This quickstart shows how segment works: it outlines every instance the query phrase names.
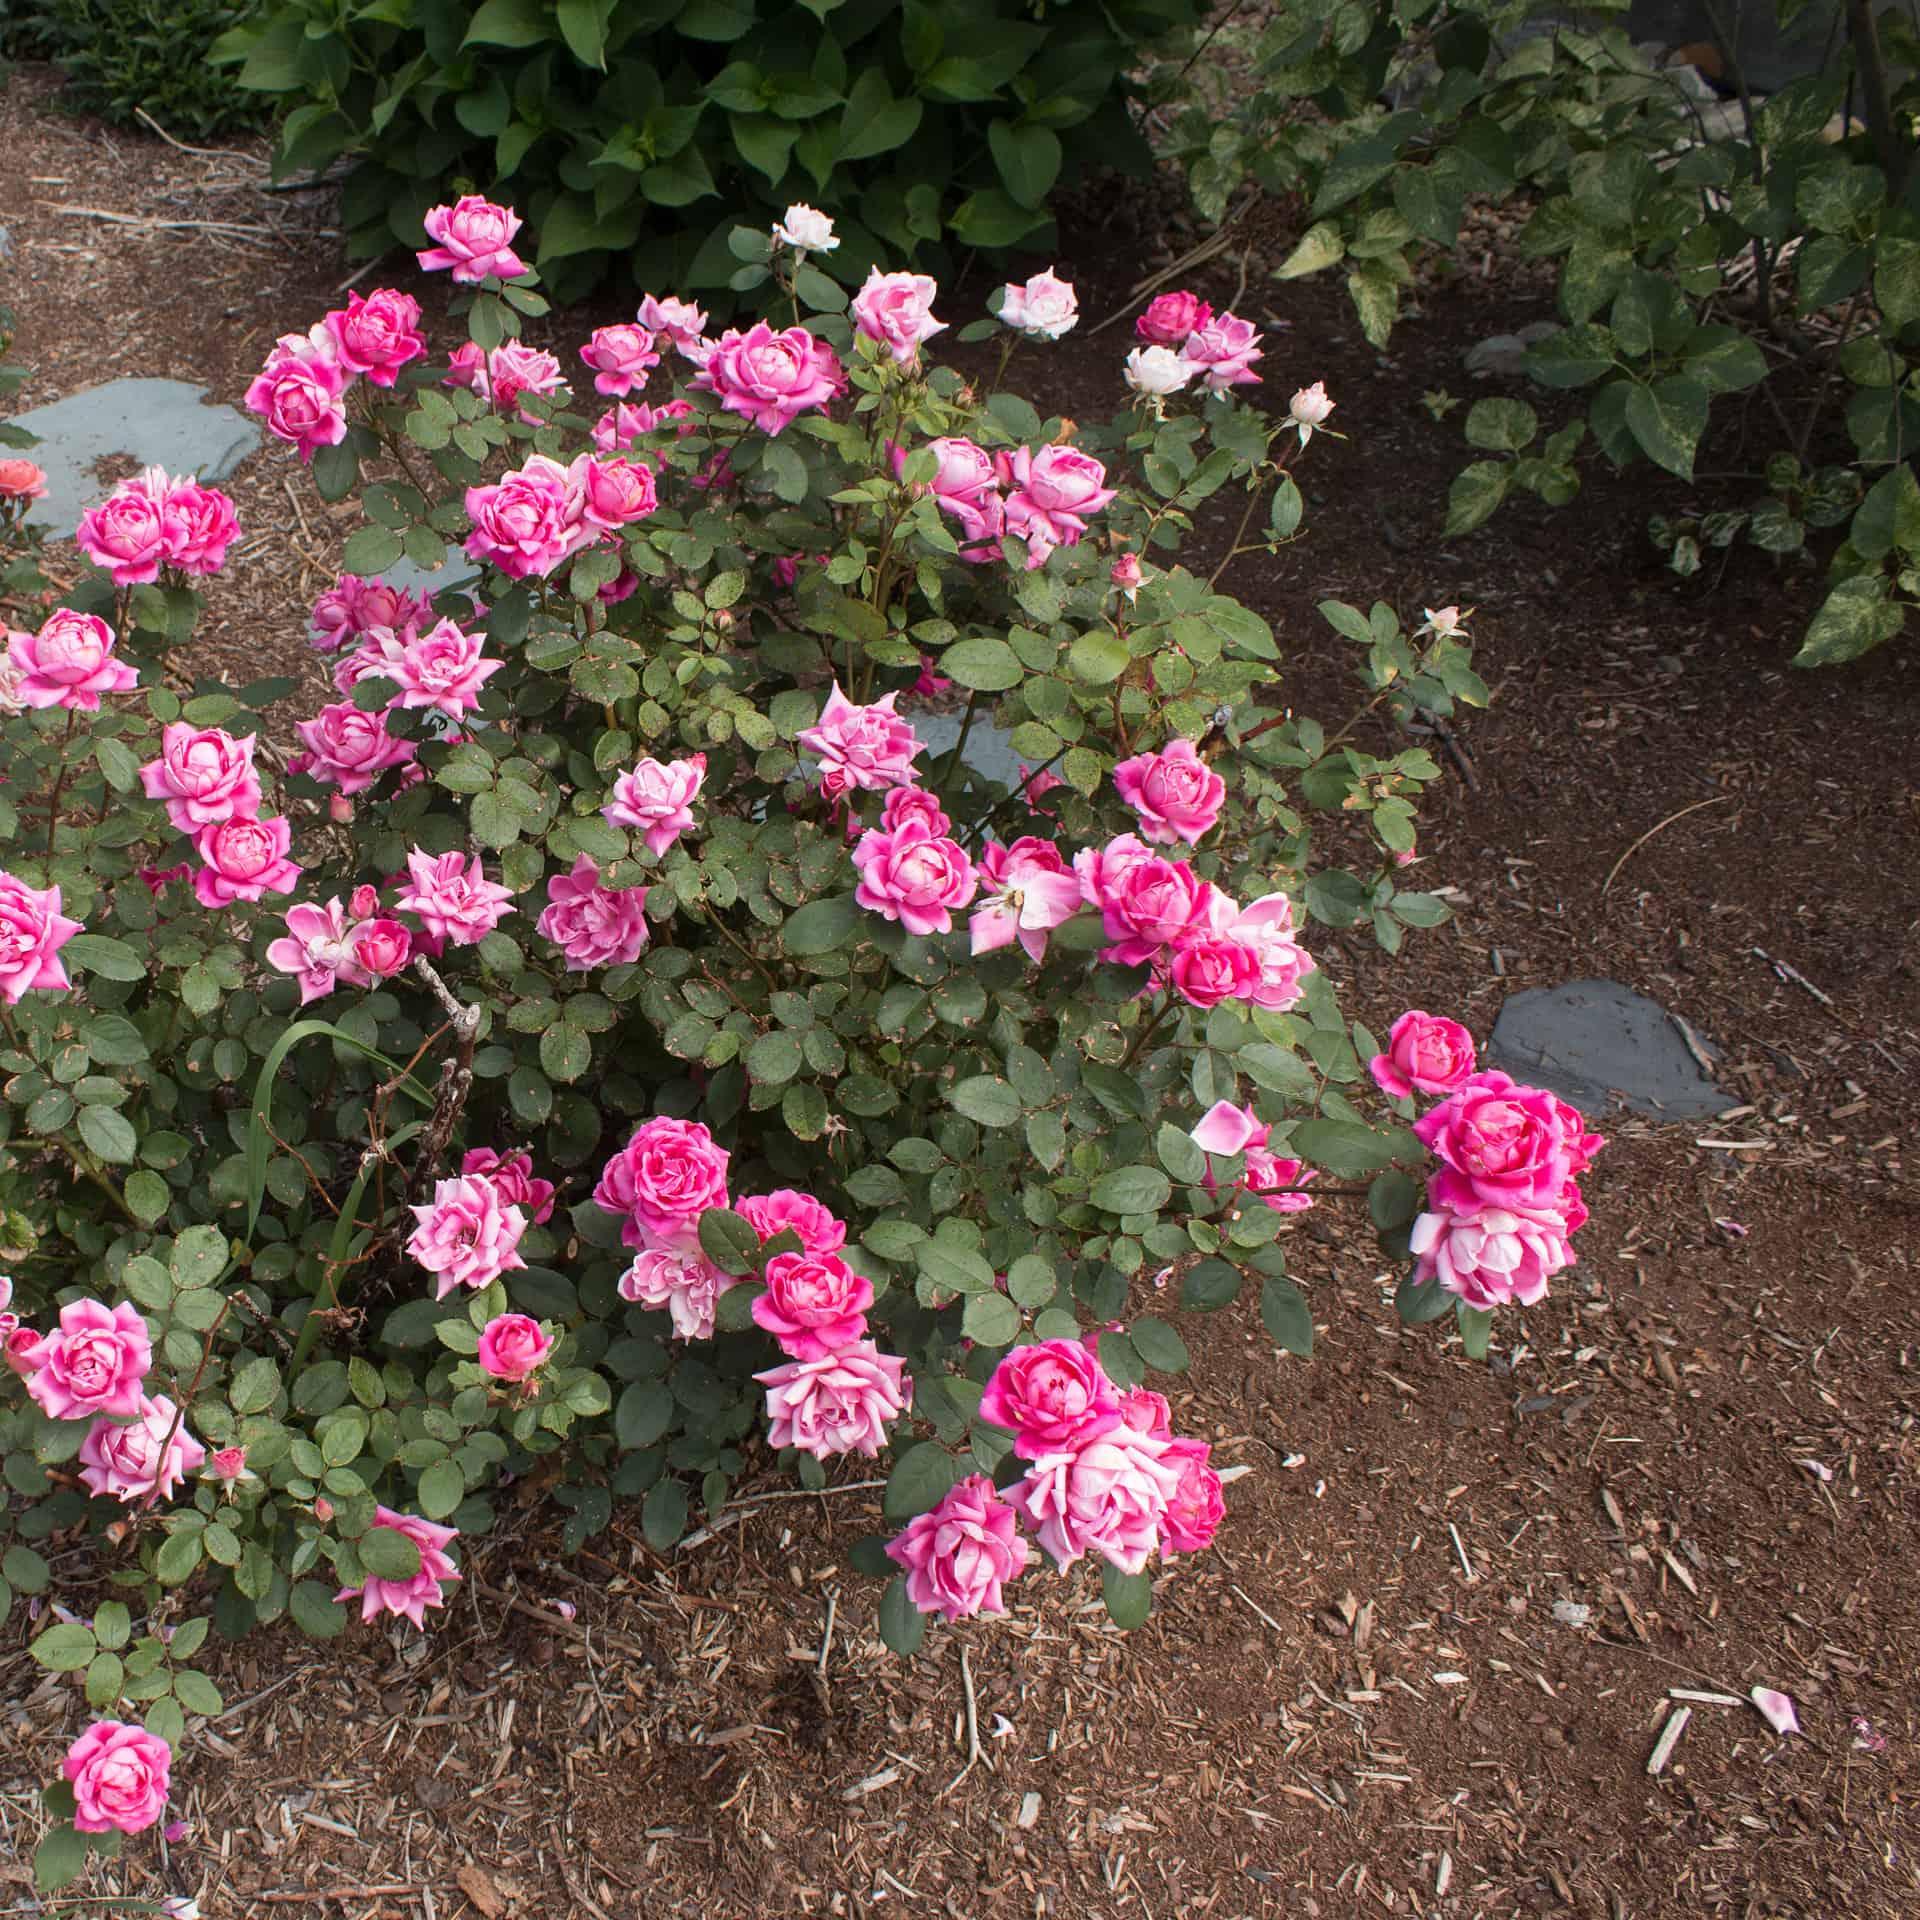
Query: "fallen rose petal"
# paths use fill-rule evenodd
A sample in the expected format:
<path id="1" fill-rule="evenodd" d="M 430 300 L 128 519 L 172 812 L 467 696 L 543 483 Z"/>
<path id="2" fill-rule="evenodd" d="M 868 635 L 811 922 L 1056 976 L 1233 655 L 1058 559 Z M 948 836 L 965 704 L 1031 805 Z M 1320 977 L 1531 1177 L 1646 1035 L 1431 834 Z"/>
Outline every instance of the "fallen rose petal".
<path id="1" fill-rule="evenodd" d="M 1794 1704 L 1789 1696 L 1776 1690 L 1756 1685 L 1750 1692 L 1749 1698 L 1775 1733 L 1783 1736 L 1801 1732 Z"/>
<path id="2" fill-rule="evenodd" d="M 1865 1716 L 1855 1716 L 1850 1723 L 1855 1737 L 1853 1743 L 1856 1750 L 1877 1753 L 1884 1751 L 1887 1744 L 1885 1737 L 1877 1732 Z"/>
<path id="3" fill-rule="evenodd" d="M 1794 1463 L 1824 1482 L 1831 1481 L 1833 1477 L 1832 1470 L 1819 1461 L 1811 1458 L 1800 1458 Z"/>

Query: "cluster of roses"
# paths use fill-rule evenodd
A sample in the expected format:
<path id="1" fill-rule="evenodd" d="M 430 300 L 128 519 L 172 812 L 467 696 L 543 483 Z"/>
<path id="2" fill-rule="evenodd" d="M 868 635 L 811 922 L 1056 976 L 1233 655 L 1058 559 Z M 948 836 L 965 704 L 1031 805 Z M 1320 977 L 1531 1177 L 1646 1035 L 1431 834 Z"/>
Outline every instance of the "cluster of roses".
<path id="1" fill-rule="evenodd" d="M 1041 567 L 1057 547 L 1077 545 L 1087 528 L 1087 517 L 1104 509 L 1117 495 L 1108 485 L 1103 462 L 1067 444 L 1050 444 L 1033 451 L 1025 447 L 990 453 L 965 436 L 942 436 L 926 443 L 940 464 L 928 486 L 942 512 L 957 521 L 964 542 L 960 557 L 972 564 L 985 564 L 1001 558 L 1000 538 L 1010 531 L 1026 542 L 1028 571 Z M 905 468 L 906 451 L 897 447 L 892 451 L 896 475 Z"/>
<path id="2" fill-rule="evenodd" d="M 1604 1145 L 1576 1109 L 1546 1090 L 1518 1085 L 1502 1071 L 1477 1071 L 1474 1043 L 1464 1026 L 1415 1009 L 1394 1021 L 1386 1050 L 1368 1063 L 1376 1084 L 1395 1098 L 1436 1097 L 1440 1102 L 1414 1122 L 1414 1131 L 1441 1163 L 1428 1182 L 1428 1209 L 1417 1218 L 1410 1237 L 1418 1281 L 1434 1281 L 1474 1309 L 1533 1304 L 1545 1296 L 1551 1276 L 1575 1263 L 1570 1238 L 1588 1218 L 1577 1181 Z"/>

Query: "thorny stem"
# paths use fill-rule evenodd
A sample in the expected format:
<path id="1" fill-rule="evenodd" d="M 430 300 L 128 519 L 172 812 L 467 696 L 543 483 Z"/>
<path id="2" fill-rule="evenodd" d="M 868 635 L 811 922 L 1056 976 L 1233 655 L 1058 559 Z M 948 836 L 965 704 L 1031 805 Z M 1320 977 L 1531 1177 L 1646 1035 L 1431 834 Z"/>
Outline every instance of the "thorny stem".
<path id="1" fill-rule="evenodd" d="M 963 749 L 980 702 L 980 692 L 976 689 L 970 692 L 954 745 L 943 763 L 937 789 L 944 795 L 960 764 Z"/>
<path id="2" fill-rule="evenodd" d="M 173 1419 L 157 1458 L 152 1485 L 142 1501 L 143 1507 L 149 1507 L 160 1498 L 171 1448 L 183 1422 L 187 1406 L 194 1400 L 209 1362 L 215 1337 L 233 1305 L 232 1296 L 223 1299 L 218 1316 L 204 1334 L 200 1359 L 187 1390 L 176 1402 Z"/>
<path id="3" fill-rule="evenodd" d="M 1164 1022 L 1169 1014 L 1175 1011 L 1179 1004 L 1175 996 L 1169 991 L 1160 1008 L 1143 1026 L 1129 1047 L 1120 1064 L 1123 1068 L 1130 1065 L 1142 1050 L 1146 1042 Z"/>

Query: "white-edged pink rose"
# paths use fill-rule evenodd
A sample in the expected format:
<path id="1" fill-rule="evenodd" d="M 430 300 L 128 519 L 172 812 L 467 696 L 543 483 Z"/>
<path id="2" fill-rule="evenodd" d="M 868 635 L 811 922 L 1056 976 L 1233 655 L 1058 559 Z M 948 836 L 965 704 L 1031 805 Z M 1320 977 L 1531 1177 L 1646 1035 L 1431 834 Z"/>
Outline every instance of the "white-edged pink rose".
<path id="1" fill-rule="evenodd" d="M 1076 325 L 1079 315 L 1077 296 L 1071 284 L 1058 278 L 1051 266 L 1020 284 L 1008 283 L 1003 287 L 1003 298 L 998 317 L 1003 324 L 1030 337 L 1052 341 L 1061 338 Z"/>
<path id="2" fill-rule="evenodd" d="M 706 756 L 702 752 L 665 764 L 648 756 L 615 780 L 610 801 L 600 812 L 611 825 L 639 830 L 654 858 L 661 858 L 681 835 L 695 827 L 692 805 L 704 783 Z"/>
<path id="3" fill-rule="evenodd" d="M 1171 1443 L 1116 1421 L 1112 1427 L 1072 1449 L 1044 1453 L 1034 1460 L 1025 1477 L 1007 1492 L 1008 1500 L 1032 1526 L 1043 1549 L 1062 1568 L 1091 1552 L 1123 1572 L 1138 1574 L 1161 1542 L 1169 1505 L 1180 1486 L 1180 1471 L 1166 1457 Z"/>
<path id="4" fill-rule="evenodd" d="M 906 1410 L 911 1390 L 900 1357 L 881 1354 L 871 1340 L 864 1341 L 814 1360 L 793 1360 L 753 1377 L 765 1387 L 770 1444 L 777 1448 L 792 1446 L 823 1461 L 848 1452 L 875 1458 L 886 1443 L 886 1426 Z"/>
<path id="5" fill-rule="evenodd" d="M 197 728 L 187 721 L 175 721 L 164 727 L 160 755 L 139 769 L 145 796 L 164 801 L 169 822 L 182 833 L 192 834 L 202 827 L 238 813 L 251 814 L 258 812 L 263 794 L 254 764 L 255 734 L 236 739 L 219 728 Z"/>
<path id="6" fill-rule="evenodd" d="M 51 612 L 36 633 L 14 632 L 8 635 L 8 663 L 17 678 L 13 695 L 23 706 L 39 709 L 58 707 L 73 711 L 98 712 L 103 694 L 125 692 L 138 685 L 137 668 L 115 657 L 116 634 L 102 618 L 63 607 Z"/>
<path id="7" fill-rule="evenodd" d="M 857 331 L 884 347 L 897 365 L 917 365 L 920 344 L 947 327 L 931 315 L 938 284 L 931 276 L 906 272 L 882 273 L 876 265 L 850 305 Z"/>
<path id="8" fill-rule="evenodd" d="M 396 908 L 417 914 L 429 935 L 456 945 L 475 945 L 513 910 L 511 893 L 504 885 L 486 880 L 481 855 L 463 856 L 458 850 L 435 856 L 415 846 L 407 855 L 408 885 L 397 898 Z"/>
<path id="9" fill-rule="evenodd" d="M 601 886 L 597 862 L 584 853 L 577 856 L 571 872 L 549 879 L 548 904 L 537 919 L 537 932 L 561 949 L 567 970 L 584 971 L 631 963 L 638 959 L 651 937 L 645 911 L 646 887 L 614 889 Z"/>
<path id="10" fill-rule="evenodd" d="M 287 857 L 292 833 L 286 816 L 263 818 L 236 815 L 201 828 L 192 841 L 202 864 L 193 875 L 194 894 L 202 906 L 218 910 L 239 901 L 257 902 L 267 893 L 290 893 L 303 868 Z"/>
<path id="11" fill-rule="evenodd" d="M 522 226 L 521 217 L 512 209 L 470 193 L 451 204 L 435 205 L 423 217 L 423 226 L 434 245 L 415 254 L 422 271 L 450 269 L 455 283 L 476 284 L 489 277 L 510 281 L 527 272 L 527 266 L 510 244 Z"/>
<path id="12" fill-rule="evenodd" d="M 432 1201 L 410 1206 L 418 1222 L 406 1245 L 407 1254 L 436 1278 L 436 1298 L 443 1298 L 460 1286 L 478 1291 L 506 1272 L 525 1267 L 526 1261 L 516 1250 L 528 1224 L 521 1209 L 505 1201 L 493 1183 L 479 1174 L 438 1180 Z"/>
<path id="13" fill-rule="evenodd" d="M 711 1339 L 715 1331 L 717 1300 L 738 1281 L 711 1264 L 697 1248 L 644 1244 L 617 1284 L 620 1296 L 636 1304 L 669 1312 L 675 1336 L 684 1341 Z"/>
<path id="14" fill-rule="evenodd" d="M 67 991 L 72 983 L 58 955 L 61 948 L 83 929 L 83 923 L 61 914 L 62 896 L 60 887 L 37 888 L 9 872 L 0 869 L 0 1000 L 15 1006 L 26 992 L 34 990 Z"/>

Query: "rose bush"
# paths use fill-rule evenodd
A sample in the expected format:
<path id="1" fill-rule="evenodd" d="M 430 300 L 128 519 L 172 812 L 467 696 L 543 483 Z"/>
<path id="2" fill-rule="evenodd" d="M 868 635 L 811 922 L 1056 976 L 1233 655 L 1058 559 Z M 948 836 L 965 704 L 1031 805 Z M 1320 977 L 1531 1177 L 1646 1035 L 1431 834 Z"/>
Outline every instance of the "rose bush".
<path id="1" fill-rule="evenodd" d="M 838 1457 L 889 1455 L 885 1537 L 861 1545 L 889 1645 L 911 1651 L 927 1618 L 998 1610 L 1007 1580 L 1092 1556 L 1117 1621 L 1146 1617 L 1156 1556 L 1200 1551 L 1223 1518 L 1222 1479 L 1144 1378 L 1186 1366 L 1184 1342 L 1154 1302 L 1225 1310 L 1251 1278 L 1272 1340 L 1307 1354 L 1313 1315 L 1285 1271 L 1287 1214 L 1361 1193 L 1408 1275 L 1409 1317 L 1452 1311 L 1480 1350 L 1492 1302 L 1535 1299 L 1579 1221 L 1575 1178 L 1598 1144 L 1550 1097 L 1472 1071 L 1471 1042 L 1443 1021 L 1379 1044 L 1344 1019 L 1313 957 L 1313 926 L 1367 927 L 1389 951 L 1445 908 L 1399 885 L 1432 760 L 1388 723 L 1484 697 L 1455 620 L 1406 634 L 1390 607 L 1324 609 L 1358 654 L 1361 703 L 1337 730 L 1283 708 L 1269 626 L 1174 558 L 1196 507 L 1228 487 L 1246 500 L 1230 552 L 1282 553 L 1298 526 L 1306 416 L 1249 406 L 1262 348 L 1243 321 L 1157 301 L 1151 321 L 1216 377 L 1179 395 L 1130 394 L 1114 354 L 1115 420 L 1079 429 L 933 362 L 948 324 L 1039 352 L 1070 306 L 1044 275 L 997 322 L 947 323 L 925 278 L 890 275 L 847 313 L 793 271 L 799 245 L 741 233 L 742 290 L 768 289 L 778 318 L 712 341 L 696 308 L 659 298 L 578 349 L 575 380 L 681 390 L 659 404 L 477 384 L 415 332 L 412 298 L 387 288 L 277 344 L 249 399 L 327 497 L 367 509 L 313 623 L 340 696 L 278 735 L 261 719 L 291 686 L 207 679 L 191 648 L 205 540 L 170 547 L 175 482 L 143 476 L 94 517 L 100 570 L 10 638 L 0 806 L 0 1125 L 5 1135 L 7 1595 L 48 1590 L 47 1542 L 91 1541 L 87 1610 L 53 1609 L 31 1647 L 102 1715 L 50 1792 L 44 1884 L 157 1815 L 187 1719 L 221 1704 L 191 1659 L 205 1638 L 288 1617 L 311 1635 L 443 1606 L 506 1478 L 541 1470 L 577 1548 L 627 1500 L 662 1553 L 773 1451 L 811 1487 Z M 429 224 L 481 352 L 497 354 L 538 301 L 510 214 L 466 205 Z M 1408 1099 L 1369 1115 L 1369 1063 L 1388 1094 L 1449 1092 L 1415 1135 Z M 441 570 L 431 599 L 377 578 L 404 554 Z M 991 721 L 1023 769 L 1009 782 L 968 751 Z M 200 488 L 191 526 L 232 531 L 231 505 Z M 925 701 L 946 688 L 959 708 L 937 750 Z M 796 207 L 783 228 L 816 250 L 829 238 Z"/>

